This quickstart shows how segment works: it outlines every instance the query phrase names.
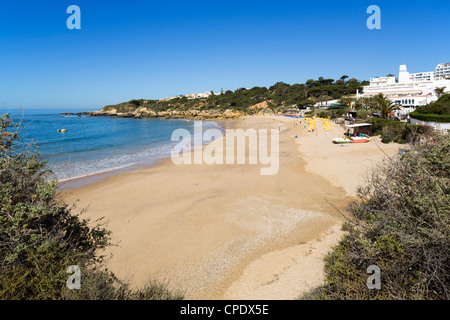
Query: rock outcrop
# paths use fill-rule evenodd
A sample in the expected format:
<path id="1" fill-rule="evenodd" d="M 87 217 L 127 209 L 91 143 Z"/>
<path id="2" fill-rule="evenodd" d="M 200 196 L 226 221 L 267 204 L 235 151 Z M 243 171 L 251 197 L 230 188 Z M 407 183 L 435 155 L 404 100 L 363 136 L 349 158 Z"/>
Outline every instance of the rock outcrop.
<path id="1" fill-rule="evenodd" d="M 165 111 L 157 111 L 143 107 L 141 107 L 132 112 L 118 112 L 118 110 L 114 108 L 108 109 L 103 109 L 99 111 L 85 112 L 83 114 L 91 116 L 108 116 L 112 117 L 135 118 L 153 118 L 176 119 L 195 119 L 199 120 L 218 119 L 235 119 L 247 115 L 247 114 L 241 111 L 226 109 L 225 111 L 218 109 L 201 110 L 197 109 L 179 110 L 169 109 Z"/>
<path id="2" fill-rule="evenodd" d="M 263 102 L 256 104 L 248 108 L 251 110 L 253 110 L 257 112 L 264 109 L 268 108 L 268 103 L 267 101 L 263 101 Z"/>
<path id="3" fill-rule="evenodd" d="M 266 108 L 264 109 L 259 112 L 258 111 L 258 115 L 273 115 L 275 114 L 273 110 L 269 108 Z"/>

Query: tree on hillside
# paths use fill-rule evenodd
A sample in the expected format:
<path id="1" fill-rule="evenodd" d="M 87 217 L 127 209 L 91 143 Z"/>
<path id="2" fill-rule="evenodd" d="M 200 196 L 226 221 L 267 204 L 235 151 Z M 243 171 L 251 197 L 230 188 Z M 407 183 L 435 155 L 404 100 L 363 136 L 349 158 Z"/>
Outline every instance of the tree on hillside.
<path id="1" fill-rule="evenodd" d="M 372 104 L 375 109 L 381 105 L 386 100 L 386 96 L 381 93 L 380 93 L 376 95 L 371 97 L 370 99 Z"/>
<path id="2" fill-rule="evenodd" d="M 443 94 L 446 88 L 447 87 L 438 87 L 440 88 L 436 88 L 435 91 L 436 94 L 439 99 Z"/>
<path id="3" fill-rule="evenodd" d="M 328 86 L 332 84 L 333 84 L 334 80 L 335 79 L 323 79 L 320 81 L 320 85 L 323 86 Z"/>
<path id="4" fill-rule="evenodd" d="M 307 106 L 311 106 L 315 104 L 315 101 L 314 101 L 310 99 L 306 99 L 299 101 L 297 104 L 298 107 L 301 108 L 305 108 Z"/>
<path id="5" fill-rule="evenodd" d="M 307 80 L 305 84 L 295 84 L 291 85 L 283 82 L 278 82 L 268 88 L 264 87 L 255 87 L 249 90 L 241 88 L 234 91 L 228 90 L 221 95 L 211 96 L 206 99 L 175 99 L 168 101 L 157 101 L 147 104 L 146 107 L 156 112 L 163 111 L 170 109 L 187 110 L 193 108 L 207 108 L 205 109 L 217 108 L 223 110 L 230 108 L 244 111 L 253 105 L 270 100 L 273 104 L 275 108 L 296 105 L 304 105 L 303 101 L 307 99 L 316 100 L 321 100 L 340 99 L 341 97 L 355 94 L 357 90 L 361 90 L 364 82 L 360 82 L 354 78 L 344 81 L 349 77 L 345 75 L 338 80 L 326 79 L 320 76 L 317 80 L 311 79 Z M 131 101 L 113 106 L 104 107 L 103 111 L 114 109 L 121 113 L 131 113 L 135 111 L 142 105 L 141 100 L 131 100 Z"/>
<path id="6" fill-rule="evenodd" d="M 339 104 L 347 107 L 350 107 L 353 101 L 353 99 L 351 98 L 345 97 L 341 97 L 343 98 L 339 99 Z"/>
<path id="7" fill-rule="evenodd" d="M 371 109 L 371 99 L 368 97 L 360 97 L 355 103 L 355 108 L 357 109 L 366 110 Z"/>
<path id="8" fill-rule="evenodd" d="M 321 102 L 323 106 L 323 102 L 325 102 L 325 105 L 328 105 L 328 101 L 333 99 L 332 98 L 332 97 L 325 95 L 323 95 L 319 96 L 316 100 L 317 102 Z"/>
<path id="9" fill-rule="evenodd" d="M 310 88 L 315 86 L 319 84 L 313 79 L 308 79 L 305 83 L 307 88 Z"/>
<path id="10" fill-rule="evenodd" d="M 416 112 L 423 114 L 428 114 L 445 115 L 449 116 L 450 114 L 450 94 L 443 94 L 438 100 L 429 104 L 425 106 L 422 106 L 416 109 Z"/>
<path id="11" fill-rule="evenodd" d="M 319 86 L 315 87 L 313 87 L 308 90 L 308 97 L 312 97 L 317 98 L 323 95 L 323 91 L 325 90 Z"/>

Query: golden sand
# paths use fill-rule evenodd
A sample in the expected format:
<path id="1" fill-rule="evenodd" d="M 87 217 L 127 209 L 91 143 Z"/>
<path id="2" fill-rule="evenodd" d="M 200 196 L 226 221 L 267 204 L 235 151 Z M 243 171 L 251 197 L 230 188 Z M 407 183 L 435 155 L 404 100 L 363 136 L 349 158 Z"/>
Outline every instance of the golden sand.
<path id="1" fill-rule="evenodd" d="M 331 144 L 331 139 L 342 135 L 343 129 L 335 124 L 331 129 L 317 121 L 315 132 L 307 132 L 308 124 L 303 120 L 273 116 L 258 116 L 222 122 L 228 128 L 280 129 L 280 162 L 278 174 L 271 176 L 260 176 L 261 165 L 174 165 L 170 159 L 156 166 L 123 173 L 62 193 L 66 203 L 72 203 L 79 199 L 78 208 L 88 208 L 83 215 L 94 220 L 104 216 L 108 222 L 107 228 L 113 232 L 113 241 L 118 245 L 107 250 L 112 256 L 108 267 L 119 277 L 139 286 L 153 278 L 167 283 L 170 287 L 182 290 L 189 299 L 293 299 L 309 288 L 319 285 L 323 279 L 323 257 L 342 235 L 340 228 L 343 218 L 328 202 L 344 212 L 364 173 L 384 157 L 384 153 L 395 154 L 398 150 L 398 144 L 382 145 L 378 139 L 368 144 L 357 144 L 344 147 Z"/>

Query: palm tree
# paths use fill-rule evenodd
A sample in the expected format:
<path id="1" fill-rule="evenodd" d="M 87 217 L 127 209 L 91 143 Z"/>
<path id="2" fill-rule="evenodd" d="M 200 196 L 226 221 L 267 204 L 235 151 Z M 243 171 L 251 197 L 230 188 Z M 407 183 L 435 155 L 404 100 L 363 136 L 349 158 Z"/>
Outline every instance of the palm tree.
<path id="1" fill-rule="evenodd" d="M 447 88 L 445 87 L 439 87 L 441 88 L 436 88 L 435 91 L 436 94 L 439 99 L 443 94 L 445 92 L 443 91 Z"/>
<path id="2" fill-rule="evenodd" d="M 379 100 L 377 105 L 377 109 L 381 112 L 381 116 L 385 119 L 389 118 L 389 117 L 393 111 L 400 110 L 400 106 L 399 106 L 395 104 L 391 101 L 385 98 L 383 100 Z"/>
<path id="3" fill-rule="evenodd" d="M 361 97 L 355 102 L 355 106 L 356 108 L 365 109 L 372 109 L 372 105 L 373 105 L 371 97 Z"/>
<path id="4" fill-rule="evenodd" d="M 339 103 L 340 105 L 344 105 L 348 107 L 350 107 L 353 100 L 354 99 L 350 98 L 343 97 L 339 99 Z"/>
<path id="5" fill-rule="evenodd" d="M 362 101 L 362 98 L 361 98 L 357 100 L 356 99 L 354 106 L 356 110 L 362 110 L 364 107 L 364 105 Z"/>
<path id="6" fill-rule="evenodd" d="M 383 103 L 387 100 L 385 96 L 381 93 L 378 94 L 372 97 L 372 103 L 376 106 L 377 106 Z"/>
<path id="7" fill-rule="evenodd" d="M 327 107 L 328 103 L 329 99 L 330 101 L 330 97 L 326 95 L 322 95 L 318 97 L 317 100 L 317 101 L 322 103 L 323 102 L 327 103 L 325 104 Z"/>
<path id="8" fill-rule="evenodd" d="M 360 102 L 365 109 L 372 111 L 376 110 L 380 110 L 380 105 L 384 103 L 385 100 L 387 100 L 385 96 L 381 93 L 374 96 L 366 97 L 362 97 L 358 100 L 362 101 Z"/>

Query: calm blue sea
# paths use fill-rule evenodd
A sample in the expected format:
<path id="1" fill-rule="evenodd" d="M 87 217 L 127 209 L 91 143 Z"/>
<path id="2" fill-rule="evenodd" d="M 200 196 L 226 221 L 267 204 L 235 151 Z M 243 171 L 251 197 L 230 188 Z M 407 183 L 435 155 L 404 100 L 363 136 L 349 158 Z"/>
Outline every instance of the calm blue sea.
<path id="1" fill-rule="evenodd" d="M 70 110 L 48 109 L 13 110 L 3 109 L 1 113 L 8 112 L 16 119 L 22 119 L 24 126 L 22 135 L 29 141 L 33 141 L 37 143 L 42 158 L 47 161 L 50 168 L 55 174 L 57 179 L 62 181 L 141 164 L 152 164 L 159 159 L 169 157 L 172 150 L 176 143 L 171 141 L 172 132 L 176 129 L 183 128 L 193 133 L 194 121 L 188 120 L 145 119 L 73 116 L 64 116 L 59 114 L 66 112 L 76 113 L 89 110 L 74 109 Z M 214 127 L 222 129 L 216 122 L 204 121 L 202 125 L 204 129 Z M 66 133 L 58 132 L 58 129 L 67 129 Z"/>

